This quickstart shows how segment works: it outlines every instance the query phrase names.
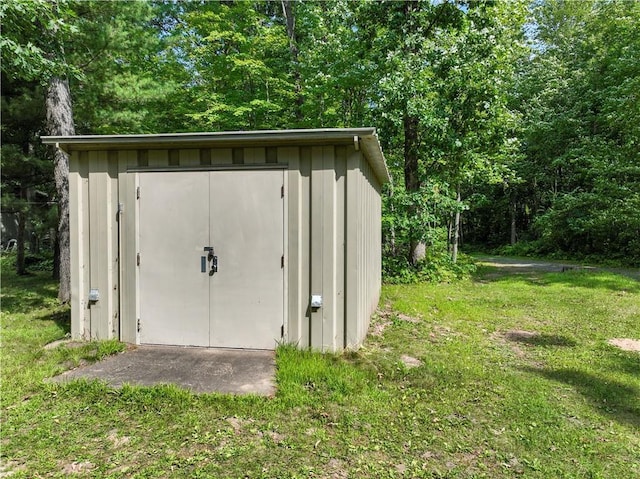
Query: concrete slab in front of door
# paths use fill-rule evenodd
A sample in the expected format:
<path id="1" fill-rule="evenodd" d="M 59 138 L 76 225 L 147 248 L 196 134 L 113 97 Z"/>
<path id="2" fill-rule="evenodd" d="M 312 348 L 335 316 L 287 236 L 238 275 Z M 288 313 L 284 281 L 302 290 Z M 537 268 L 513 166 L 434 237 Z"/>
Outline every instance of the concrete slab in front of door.
<path id="1" fill-rule="evenodd" d="M 151 386 L 161 384 L 173 384 L 196 393 L 210 393 L 253 394 L 271 396 L 275 394 L 275 351 L 218 349 L 144 345 L 136 347 L 123 353 L 112 356 L 96 363 L 66 372 L 51 379 L 56 382 L 67 382 L 79 378 L 103 380 L 113 387 L 120 387 L 124 384 L 143 386 Z"/>

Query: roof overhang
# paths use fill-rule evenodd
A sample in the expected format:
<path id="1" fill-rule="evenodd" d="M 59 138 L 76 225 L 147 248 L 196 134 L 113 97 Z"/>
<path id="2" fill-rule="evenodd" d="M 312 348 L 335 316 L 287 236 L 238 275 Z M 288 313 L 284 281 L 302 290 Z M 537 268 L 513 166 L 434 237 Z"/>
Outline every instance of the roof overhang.
<path id="1" fill-rule="evenodd" d="M 221 132 L 178 133 L 129 135 L 88 135 L 66 136 L 41 136 L 42 143 L 54 145 L 69 153 L 73 151 L 104 150 L 163 149 L 217 148 L 240 147 L 293 146 L 356 144 L 356 148 L 360 148 L 372 167 L 381 184 L 391 181 L 375 128 L 362 128 L 301 129 L 289 130 L 268 130 Z"/>

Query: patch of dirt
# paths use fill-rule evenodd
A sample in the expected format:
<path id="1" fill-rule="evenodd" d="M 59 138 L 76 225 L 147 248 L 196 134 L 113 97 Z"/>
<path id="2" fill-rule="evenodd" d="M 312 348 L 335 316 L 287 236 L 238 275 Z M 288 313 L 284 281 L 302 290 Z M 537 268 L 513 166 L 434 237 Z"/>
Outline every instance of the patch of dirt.
<path id="1" fill-rule="evenodd" d="M 24 471 L 26 468 L 26 466 L 16 461 L 9 461 L 5 462 L 4 459 L 0 465 L 0 478 L 9 477 L 18 472 Z"/>
<path id="2" fill-rule="evenodd" d="M 398 314 L 397 315 L 397 319 L 403 321 L 413 323 L 419 323 L 421 319 L 413 317 L 400 313 Z"/>
<path id="3" fill-rule="evenodd" d="M 329 461 L 326 467 L 326 471 L 328 474 L 328 476 L 323 476 L 333 479 L 348 479 L 348 474 L 346 468 L 346 466 L 344 462 L 338 459 L 333 458 L 329 460 Z"/>
<path id="4" fill-rule="evenodd" d="M 79 462 L 73 461 L 75 462 L 67 463 L 61 462 L 60 465 L 64 474 L 80 474 L 91 470 L 95 467 L 92 463 L 88 462 Z"/>
<path id="5" fill-rule="evenodd" d="M 119 448 L 121 446 L 130 442 L 130 437 L 126 436 L 119 436 L 117 430 L 113 430 L 108 434 L 107 439 L 113 444 L 111 445 L 115 448 Z"/>
<path id="6" fill-rule="evenodd" d="M 264 433 L 264 436 L 266 436 L 270 438 L 275 444 L 279 444 L 283 442 L 285 440 L 285 436 L 284 435 L 274 431 L 268 431 Z"/>
<path id="7" fill-rule="evenodd" d="M 628 351 L 640 352 L 640 340 L 633 339 L 627 338 L 614 338 L 609 340 L 608 339 L 608 344 L 623 350 Z"/>
<path id="8" fill-rule="evenodd" d="M 230 417 L 226 418 L 226 420 L 232 427 L 235 433 L 239 434 L 242 430 L 245 424 L 252 422 L 247 420 L 246 420 L 232 416 L 234 417 Z"/>
<path id="9" fill-rule="evenodd" d="M 528 340 L 535 338 L 538 333 L 524 330 L 514 330 L 505 332 L 497 331 L 490 335 L 491 339 L 510 349 L 515 356 L 520 359 L 524 359 L 526 355 L 525 351 L 520 347 L 519 343 L 522 341 L 516 338 L 525 338 Z"/>
<path id="10" fill-rule="evenodd" d="M 370 334 L 374 336 L 381 336 L 384 332 L 385 329 L 395 321 L 402 321 L 412 323 L 418 323 L 422 319 L 418 317 L 412 317 L 403 313 L 396 313 L 391 309 L 391 305 L 388 303 L 384 305 L 384 309 L 378 309 L 374 317 L 373 317 Z"/>
<path id="11" fill-rule="evenodd" d="M 402 363 L 409 369 L 421 366 L 424 363 L 418 359 L 411 356 L 406 355 L 402 355 L 400 359 L 401 359 Z"/>
<path id="12" fill-rule="evenodd" d="M 85 341 L 75 341 L 68 338 L 57 340 L 47 344 L 44 347 L 45 350 L 49 350 L 57 348 L 59 346 L 64 345 L 69 348 L 75 348 L 80 347 L 88 343 Z"/>

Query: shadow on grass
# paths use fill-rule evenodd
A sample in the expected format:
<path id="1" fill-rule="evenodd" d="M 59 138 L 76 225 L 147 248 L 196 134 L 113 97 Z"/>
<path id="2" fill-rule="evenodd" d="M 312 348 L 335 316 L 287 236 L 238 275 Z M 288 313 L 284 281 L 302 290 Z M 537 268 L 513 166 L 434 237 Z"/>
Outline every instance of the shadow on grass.
<path id="1" fill-rule="evenodd" d="M 640 427 L 640 389 L 621 382 L 604 378 L 572 368 L 555 370 L 530 367 L 520 367 L 521 370 L 541 376 L 548 379 L 570 385 L 579 393 L 585 397 L 594 408 L 604 414 L 612 417 L 617 422 L 635 427 Z"/>
<path id="2" fill-rule="evenodd" d="M 603 370 L 610 370 L 640 378 L 640 351 L 628 351 L 610 344 L 605 344 L 599 364 Z M 640 403 L 640 398 L 638 400 Z"/>
<path id="3" fill-rule="evenodd" d="M 509 331 L 505 333 L 505 338 L 510 341 L 517 342 L 533 346 L 552 347 L 573 347 L 577 345 L 576 341 L 566 336 L 531 332 L 525 331 Z"/>
<path id="4" fill-rule="evenodd" d="M 64 335 L 71 334 L 70 323 L 70 308 L 64 306 L 64 309 L 58 310 L 51 313 L 44 314 L 36 318 L 43 321 L 53 321 L 63 334 Z"/>
<path id="5" fill-rule="evenodd" d="M 631 277 L 617 273 L 598 270 L 573 270 L 562 272 L 554 272 L 530 270 L 518 270 L 493 266 L 482 265 L 473 276 L 474 281 L 482 283 L 493 282 L 508 282 L 512 283 L 519 282 L 539 286 L 563 285 L 569 287 L 576 287 L 592 289 L 606 289 L 613 291 L 631 293 L 640 293 L 640 281 Z"/>
<path id="6" fill-rule="evenodd" d="M 48 273 L 42 273 L 32 274 L 25 276 L 18 276 L 14 274 L 8 274 L 3 270 L 2 291 L 2 309 L 4 313 L 12 314 L 19 313 L 27 313 L 37 309 L 48 307 L 55 305 L 57 294 L 57 283 L 52 279 Z"/>

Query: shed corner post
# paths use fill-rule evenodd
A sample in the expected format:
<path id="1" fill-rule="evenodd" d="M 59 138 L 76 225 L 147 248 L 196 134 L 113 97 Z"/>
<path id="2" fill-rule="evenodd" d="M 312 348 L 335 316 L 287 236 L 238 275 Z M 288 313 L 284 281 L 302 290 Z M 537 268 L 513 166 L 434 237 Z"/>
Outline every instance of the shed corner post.
<path id="1" fill-rule="evenodd" d="M 90 312 L 87 301 L 88 295 L 89 259 L 88 214 L 88 197 L 89 193 L 88 180 L 88 164 L 85 152 L 72 151 L 70 155 L 69 164 L 69 205 L 70 251 L 71 295 L 71 338 L 76 339 L 90 340 Z"/>
<path id="2" fill-rule="evenodd" d="M 359 319 L 361 312 L 360 298 L 361 294 L 360 275 L 359 271 L 360 265 L 360 243 L 362 239 L 360 211 L 360 164 L 362 153 L 350 147 L 347 152 L 346 163 L 346 187 L 345 236 L 345 268 L 344 272 L 345 280 L 344 344 L 345 348 L 355 348 L 360 344 Z"/>

